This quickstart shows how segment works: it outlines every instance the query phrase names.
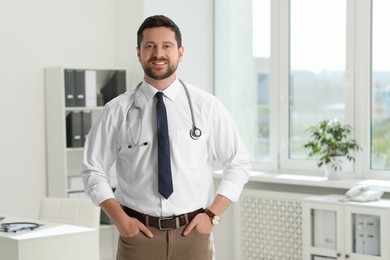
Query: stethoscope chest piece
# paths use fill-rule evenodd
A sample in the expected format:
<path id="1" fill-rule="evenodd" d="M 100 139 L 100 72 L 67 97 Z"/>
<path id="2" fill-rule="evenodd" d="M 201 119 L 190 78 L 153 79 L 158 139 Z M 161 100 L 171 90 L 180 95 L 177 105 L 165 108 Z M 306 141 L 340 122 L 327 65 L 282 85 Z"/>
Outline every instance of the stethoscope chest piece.
<path id="1" fill-rule="evenodd" d="M 197 140 L 201 137 L 202 133 L 202 132 L 199 128 L 195 127 L 193 127 L 190 131 L 190 136 L 193 140 Z"/>

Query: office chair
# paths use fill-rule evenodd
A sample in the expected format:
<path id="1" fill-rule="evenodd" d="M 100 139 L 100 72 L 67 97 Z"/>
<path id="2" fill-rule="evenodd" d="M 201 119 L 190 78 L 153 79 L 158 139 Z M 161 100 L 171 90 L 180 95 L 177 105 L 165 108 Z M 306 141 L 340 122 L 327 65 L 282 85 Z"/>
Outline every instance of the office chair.
<path id="1" fill-rule="evenodd" d="M 76 225 L 86 227 L 94 228 L 98 229 L 100 225 L 100 208 L 95 206 L 89 199 L 63 198 L 43 198 L 41 202 L 39 215 L 39 219 L 45 221 L 65 224 Z"/>

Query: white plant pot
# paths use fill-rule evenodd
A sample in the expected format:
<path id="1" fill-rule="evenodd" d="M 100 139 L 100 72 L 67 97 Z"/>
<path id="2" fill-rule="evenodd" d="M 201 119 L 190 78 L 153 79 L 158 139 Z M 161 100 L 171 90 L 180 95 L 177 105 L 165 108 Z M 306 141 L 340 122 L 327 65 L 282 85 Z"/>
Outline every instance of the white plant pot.
<path id="1" fill-rule="evenodd" d="M 342 170 L 346 163 L 346 157 L 344 156 L 335 156 L 328 164 L 324 165 L 325 177 L 327 177 L 328 180 L 340 180 L 344 178 L 343 170 Z"/>

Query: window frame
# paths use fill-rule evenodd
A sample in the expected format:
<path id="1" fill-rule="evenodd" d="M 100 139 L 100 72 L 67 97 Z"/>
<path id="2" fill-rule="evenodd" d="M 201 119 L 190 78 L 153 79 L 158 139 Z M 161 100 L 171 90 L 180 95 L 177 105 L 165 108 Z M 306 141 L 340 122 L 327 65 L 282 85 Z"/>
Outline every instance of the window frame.
<path id="1" fill-rule="evenodd" d="M 346 174 L 346 178 L 383 179 L 390 179 L 390 170 L 371 170 L 371 89 L 372 85 L 371 78 L 372 68 L 371 64 L 372 46 L 372 7 L 374 0 L 346 0 L 346 61 L 345 76 L 347 81 L 346 122 L 354 128 L 354 137 L 363 149 L 355 154 L 356 159 L 350 172 Z M 253 162 L 253 171 L 264 171 L 278 173 L 289 173 L 316 176 L 323 176 L 323 169 L 318 168 L 315 160 L 305 160 L 289 159 L 289 106 L 290 44 L 290 0 L 271 0 L 271 43 L 269 100 L 270 108 L 270 163 Z"/>

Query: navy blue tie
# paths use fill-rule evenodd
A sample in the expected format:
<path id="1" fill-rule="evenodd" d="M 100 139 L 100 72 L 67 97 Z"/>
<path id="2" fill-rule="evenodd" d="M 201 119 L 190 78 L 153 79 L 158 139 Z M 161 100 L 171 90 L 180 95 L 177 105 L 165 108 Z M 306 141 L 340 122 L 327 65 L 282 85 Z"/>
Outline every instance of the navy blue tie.
<path id="1" fill-rule="evenodd" d="M 167 119 L 166 108 L 163 101 L 163 92 L 156 92 L 157 101 L 156 105 L 157 117 L 157 128 L 158 150 L 158 191 L 164 198 L 168 199 L 173 192 L 173 188 L 171 170 L 170 154 L 170 150 L 168 130 L 168 124 Z"/>

